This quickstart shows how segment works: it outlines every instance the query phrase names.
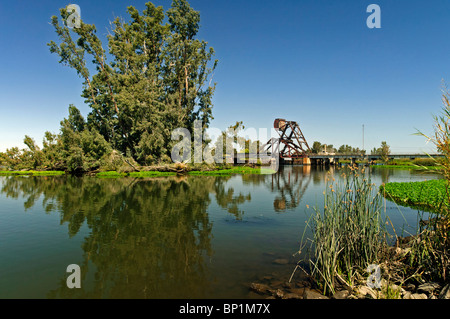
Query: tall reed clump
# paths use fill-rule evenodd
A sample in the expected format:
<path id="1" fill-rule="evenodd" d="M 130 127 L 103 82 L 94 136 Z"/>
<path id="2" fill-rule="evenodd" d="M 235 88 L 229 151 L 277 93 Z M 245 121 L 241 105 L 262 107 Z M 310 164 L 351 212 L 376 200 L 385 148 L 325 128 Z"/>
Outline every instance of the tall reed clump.
<path id="1" fill-rule="evenodd" d="M 439 153 L 445 156 L 438 160 L 430 157 L 431 160 L 434 160 L 436 166 L 441 166 L 442 169 L 441 172 L 446 179 L 450 182 L 450 95 L 448 91 L 444 89 L 443 96 L 443 102 L 442 113 L 438 116 L 434 116 L 434 134 L 430 136 L 420 131 L 419 130 L 416 134 L 424 137 L 435 146 L 438 153 Z"/>
<path id="2" fill-rule="evenodd" d="M 330 176 L 330 184 L 327 180 L 327 189 L 324 193 L 324 206 L 323 211 L 315 208 L 309 224 L 312 230 L 313 236 L 311 255 L 309 259 L 311 274 L 325 295 L 334 294 L 338 283 L 354 286 L 356 279 L 360 278 L 370 264 L 377 264 L 382 247 L 387 235 L 382 218 L 382 198 L 372 183 L 369 176 L 365 176 L 364 169 L 350 167 L 349 172 L 342 174 L 342 178 L 339 182 Z"/>
<path id="3" fill-rule="evenodd" d="M 450 96 L 447 90 L 443 91 L 443 106 L 441 115 L 434 117 L 434 134 L 429 136 L 419 131 L 417 134 L 427 138 L 428 141 L 435 145 L 438 152 L 445 156 L 435 163 L 443 168 L 439 172 L 443 175 L 447 182 L 446 187 L 446 195 L 443 200 L 443 209 L 428 216 L 428 220 L 420 222 L 420 227 L 417 235 L 412 243 L 410 258 L 410 265 L 414 268 L 418 270 L 424 280 L 448 282 L 450 278 L 450 212 L 448 203 L 450 196 Z"/>
<path id="4" fill-rule="evenodd" d="M 411 243 L 411 248 L 409 256 L 409 265 L 414 272 L 419 274 L 420 282 L 436 282 L 449 283 L 450 277 L 450 220 L 447 215 L 445 216 L 435 213 L 428 215 L 428 220 L 419 222 L 418 235 L 414 237 Z"/>

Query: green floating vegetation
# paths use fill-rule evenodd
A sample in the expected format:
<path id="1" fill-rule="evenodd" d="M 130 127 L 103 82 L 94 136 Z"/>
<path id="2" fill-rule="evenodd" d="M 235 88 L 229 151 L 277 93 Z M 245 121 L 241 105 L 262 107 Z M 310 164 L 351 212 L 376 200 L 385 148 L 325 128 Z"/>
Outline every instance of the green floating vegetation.
<path id="1" fill-rule="evenodd" d="M 65 171 L 0 171 L 0 176 L 49 176 L 58 176 L 65 175 Z"/>
<path id="2" fill-rule="evenodd" d="M 437 180 L 433 180 L 420 182 L 408 182 L 404 183 L 394 182 L 380 186 L 381 191 L 385 197 L 403 206 L 407 206 L 434 212 L 439 212 L 448 209 L 450 202 L 448 194 L 448 183 L 446 179 L 441 179 Z"/>

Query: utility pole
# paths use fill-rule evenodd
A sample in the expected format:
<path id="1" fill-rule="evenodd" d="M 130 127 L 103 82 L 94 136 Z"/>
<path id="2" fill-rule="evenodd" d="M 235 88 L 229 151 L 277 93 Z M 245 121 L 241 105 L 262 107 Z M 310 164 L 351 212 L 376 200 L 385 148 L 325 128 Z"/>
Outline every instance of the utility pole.
<path id="1" fill-rule="evenodd" d="M 362 126 L 362 136 L 363 140 L 362 149 L 364 152 L 364 123 Z"/>

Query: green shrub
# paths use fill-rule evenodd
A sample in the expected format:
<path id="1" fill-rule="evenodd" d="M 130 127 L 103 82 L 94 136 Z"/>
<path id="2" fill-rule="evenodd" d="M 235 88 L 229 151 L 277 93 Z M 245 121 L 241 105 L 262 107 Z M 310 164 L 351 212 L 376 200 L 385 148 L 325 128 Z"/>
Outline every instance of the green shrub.
<path id="1" fill-rule="evenodd" d="M 386 164 L 391 165 L 409 165 L 411 164 L 411 160 L 409 159 L 393 159 L 391 160 Z"/>
<path id="2" fill-rule="evenodd" d="M 430 158 L 417 158 L 412 161 L 412 164 L 422 166 L 435 166 L 439 163 L 436 159 Z"/>

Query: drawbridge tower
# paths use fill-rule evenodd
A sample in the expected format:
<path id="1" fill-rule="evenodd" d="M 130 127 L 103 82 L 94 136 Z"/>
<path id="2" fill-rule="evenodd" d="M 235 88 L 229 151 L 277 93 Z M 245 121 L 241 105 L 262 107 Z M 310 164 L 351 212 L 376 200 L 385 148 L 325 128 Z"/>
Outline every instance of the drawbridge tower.
<path id="1" fill-rule="evenodd" d="M 273 154 L 278 153 L 281 160 L 301 161 L 305 164 L 307 159 L 307 155 L 312 152 L 297 122 L 293 121 L 288 121 L 279 118 L 274 120 L 274 129 L 279 133 L 279 138 L 272 138 L 265 144 L 261 147 L 261 151 Z"/>

